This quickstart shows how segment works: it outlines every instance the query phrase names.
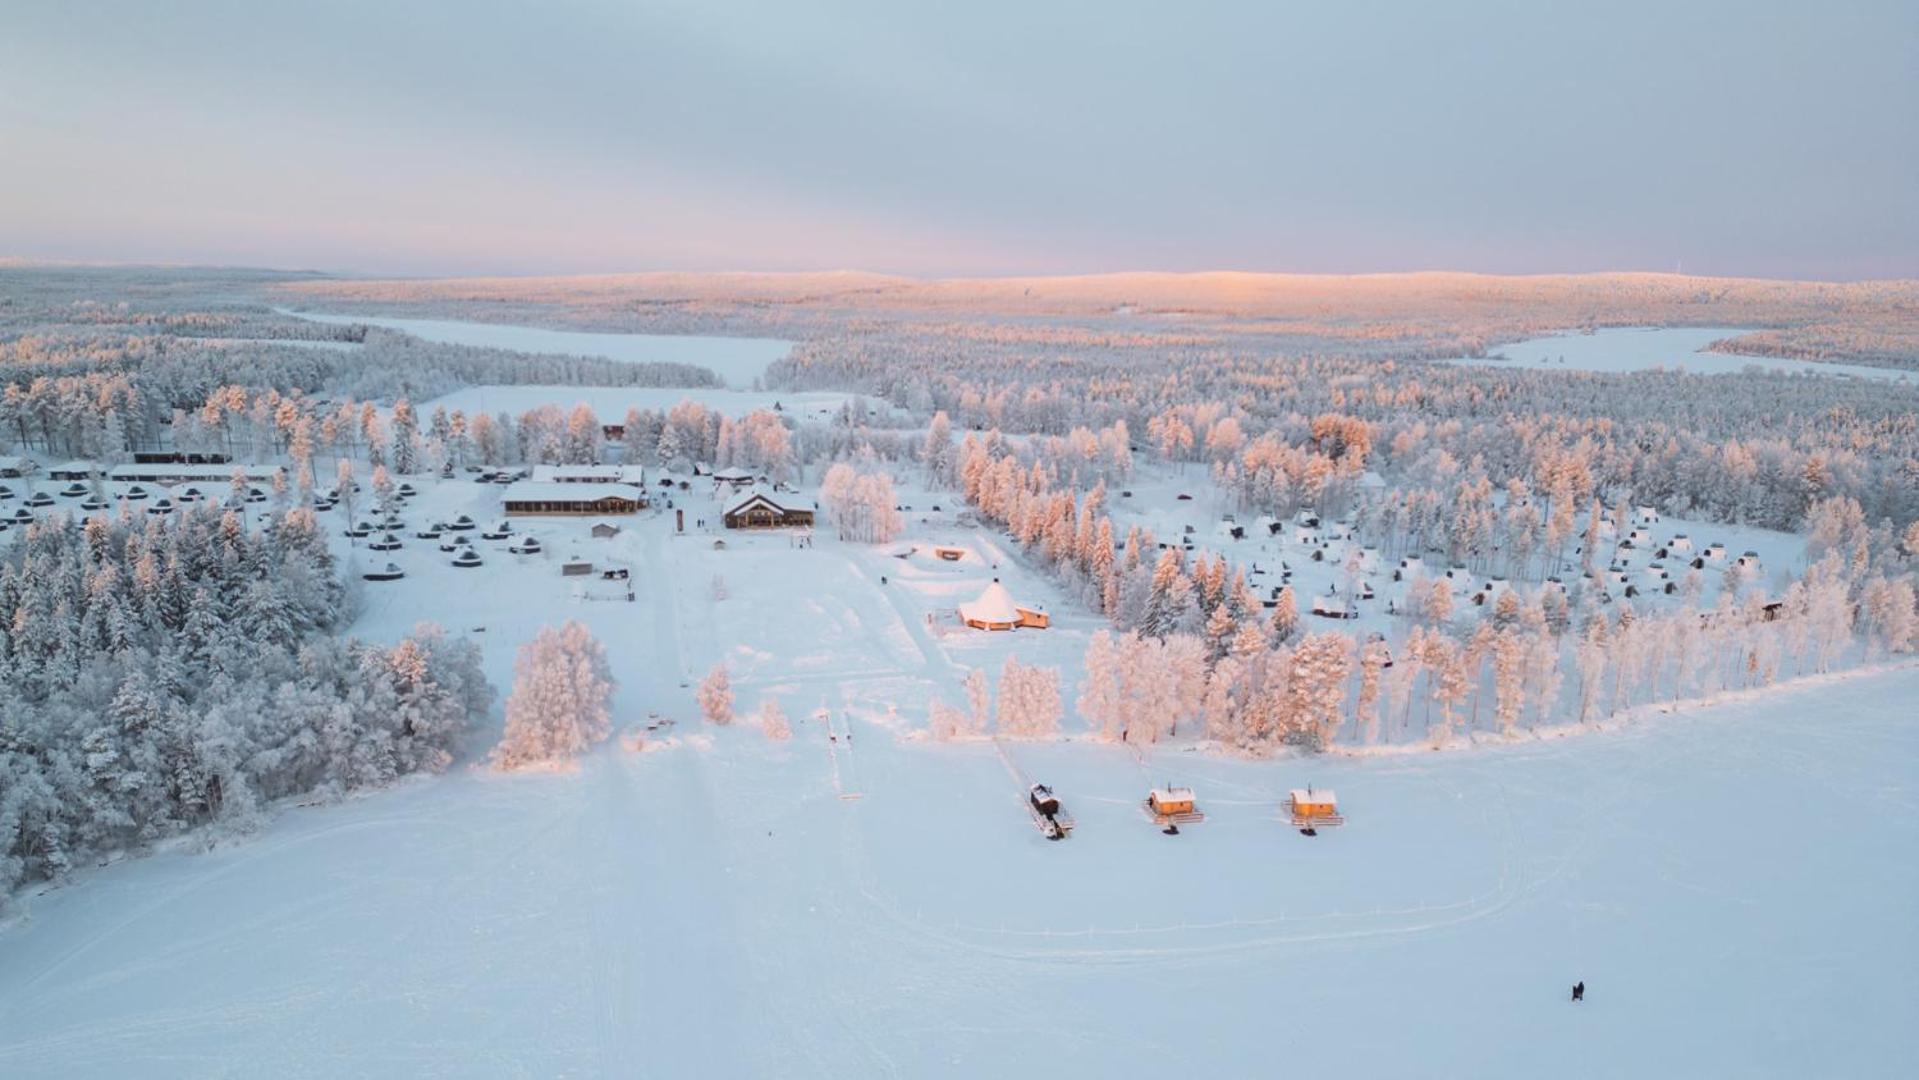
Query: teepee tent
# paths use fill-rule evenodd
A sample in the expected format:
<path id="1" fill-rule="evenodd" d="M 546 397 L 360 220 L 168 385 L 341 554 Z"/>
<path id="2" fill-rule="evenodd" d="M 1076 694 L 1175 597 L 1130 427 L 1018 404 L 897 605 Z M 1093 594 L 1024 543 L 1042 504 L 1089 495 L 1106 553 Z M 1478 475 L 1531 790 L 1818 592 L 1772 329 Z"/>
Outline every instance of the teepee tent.
<path id="1" fill-rule="evenodd" d="M 1011 630 L 1019 627 L 1044 628 L 1050 623 L 1044 609 L 1016 603 L 999 579 L 994 579 L 976 600 L 962 603 L 959 608 L 961 620 L 970 627 L 987 630 Z"/>

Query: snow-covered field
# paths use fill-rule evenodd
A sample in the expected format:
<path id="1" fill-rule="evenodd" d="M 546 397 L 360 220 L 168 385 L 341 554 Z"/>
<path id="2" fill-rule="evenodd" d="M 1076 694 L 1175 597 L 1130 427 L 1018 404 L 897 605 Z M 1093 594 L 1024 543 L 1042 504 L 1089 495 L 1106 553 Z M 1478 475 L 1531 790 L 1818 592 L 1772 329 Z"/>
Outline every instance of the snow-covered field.
<path id="1" fill-rule="evenodd" d="M 1603 329 L 1590 334 L 1565 334 L 1500 345 L 1489 358 L 1457 358 L 1453 363 L 1498 366 L 1617 372 L 1662 368 L 1709 375 L 1737 373 L 1753 367 L 1769 371 L 1910 381 L 1910 374 L 1896 369 L 1853 364 L 1802 361 L 1788 358 L 1702 352 L 1713 341 L 1736 336 L 1743 331 L 1731 328 L 1647 327 Z"/>
<path id="2" fill-rule="evenodd" d="M 23 916 L 0 935 L 0 1076 L 397 1075 L 1207 1075 L 1904 1076 L 1919 1068 L 1915 845 L 1919 845 L 1919 729 L 1901 703 L 1919 691 L 1919 669 L 1843 678 L 1629 724 L 1604 736 L 1541 740 L 1462 753 L 1254 761 L 1081 742 L 937 744 L 917 735 L 933 695 L 958 705 L 965 667 L 996 669 L 1006 654 L 1065 668 L 1069 706 L 1091 616 L 1072 610 L 991 531 L 962 528 L 939 497 L 903 490 L 910 540 L 878 547 L 700 530 L 675 537 L 669 512 L 624 519 L 621 536 L 592 541 L 586 520 L 525 521 L 547 553 L 520 557 L 475 536 L 487 565 L 460 571 L 429 541 L 406 538 L 404 581 L 368 584 L 356 634 L 390 639 L 425 617 L 482 642 L 491 679 L 510 686 L 513 651 L 541 625 L 578 617 L 602 640 L 618 680 L 616 738 L 571 771 L 499 775 L 474 765 L 335 806 L 288 808 L 261 836 L 205 854 L 163 854 L 102 867 L 23 900 Z M 726 658 L 741 713 L 776 694 L 795 723 L 790 744 L 699 723 L 689 682 Z M 945 614 L 994 578 L 1055 613 L 1055 629 L 991 635 L 955 628 Z M 463 512 L 492 525 L 497 487 L 420 480 L 408 529 Z M 1276 818 L 1284 791 L 1308 782 L 1337 789 L 1349 824 L 1307 840 Z M 1209 820 L 1168 838 L 1137 807 L 1148 785 L 1168 780 L 1193 786 Z M 572 553 L 633 570 L 635 602 L 582 600 L 557 566 Z M 1064 844 L 1043 841 L 1020 804 L 1027 777 L 1054 784 L 1079 826 Z M 715 498 L 683 495 L 690 524 L 718 516 Z M 927 557 L 934 542 L 965 548 L 956 563 Z M 1589 985 L 1583 1006 L 1564 1000 L 1574 979 Z"/>
<path id="3" fill-rule="evenodd" d="M 680 335 L 584 332 L 466 321 L 327 314 L 280 310 L 316 322 L 340 325 L 362 324 L 400 331 L 427 341 L 535 353 L 602 357 L 627 362 L 672 362 L 696 365 L 712 370 L 733 387 L 748 387 L 765 372 L 767 366 L 791 352 L 792 342 L 774 339 Z"/>
<path id="4" fill-rule="evenodd" d="M 804 422 L 828 420 L 856 395 L 833 391 L 782 392 L 737 390 L 724 388 L 664 388 L 508 385 L 469 386 L 420 404 L 429 411 L 435 406 L 464 410 L 470 415 L 480 412 L 517 414 L 546 405 L 558 405 L 565 409 L 584 402 L 606 423 L 617 423 L 629 408 L 665 410 L 682 401 L 692 400 L 736 418 L 758 409 L 779 407 L 784 413 Z M 871 407 L 885 409 L 887 405 L 867 399 Z"/>

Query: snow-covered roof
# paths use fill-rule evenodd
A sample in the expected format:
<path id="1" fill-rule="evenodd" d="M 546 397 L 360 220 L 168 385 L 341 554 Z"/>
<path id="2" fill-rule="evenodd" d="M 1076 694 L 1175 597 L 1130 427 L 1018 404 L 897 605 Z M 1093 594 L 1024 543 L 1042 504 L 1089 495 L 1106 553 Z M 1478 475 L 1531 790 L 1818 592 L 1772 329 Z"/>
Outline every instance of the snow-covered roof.
<path id="1" fill-rule="evenodd" d="M 504 487 L 501 493 L 501 501 L 592 502 L 607 498 L 617 498 L 632 501 L 640 498 L 642 494 L 627 484 L 588 483 L 526 480 L 515 482 Z"/>
<path id="2" fill-rule="evenodd" d="M 755 479 L 755 474 L 750 470 L 734 467 L 714 471 L 711 475 L 715 481 L 730 482 L 734 483 L 749 482 Z"/>
<path id="3" fill-rule="evenodd" d="M 1151 790 L 1150 797 L 1156 802 L 1189 802 L 1194 798 L 1191 788 L 1174 786 L 1165 788 L 1156 787 Z"/>
<path id="4" fill-rule="evenodd" d="M 644 467 L 640 465 L 543 464 L 533 466 L 530 479 L 537 482 L 610 483 L 640 485 L 645 482 Z"/>
<path id="5" fill-rule="evenodd" d="M 961 603 L 959 610 L 963 619 L 991 623 L 1010 623 L 1019 621 L 1019 615 L 1012 597 L 1005 587 L 996 578 L 975 601 Z"/>
<path id="6" fill-rule="evenodd" d="M 1295 804 L 1336 805 L 1336 796 L 1334 791 L 1327 789 L 1292 789 L 1289 793 L 1290 798 Z"/>

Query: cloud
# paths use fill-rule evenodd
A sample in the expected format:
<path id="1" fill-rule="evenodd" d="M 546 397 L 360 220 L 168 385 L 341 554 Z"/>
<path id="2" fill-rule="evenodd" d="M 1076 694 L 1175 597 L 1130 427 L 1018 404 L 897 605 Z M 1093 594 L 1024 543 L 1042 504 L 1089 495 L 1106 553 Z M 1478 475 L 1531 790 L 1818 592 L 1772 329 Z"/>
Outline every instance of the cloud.
<path id="1" fill-rule="evenodd" d="M 120 3 L 31 6 L 0 40 L 0 243 L 14 253 L 257 262 L 398 272 L 551 272 L 631 268 L 860 267 L 930 274 L 1222 267 L 1327 270 L 1451 267 L 1505 271 L 1631 267 L 1807 276 L 1919 275 L 1919 137 L 1909 117 L 1916 10 L 1895 4 L 1829 10 L 1721 4 L 1552 10 L 1483 0 L 1442 6 L 1211 4 L 1175 13 L 1161 5 L 979 2 L 970 5 L 587 3 L 526 6 L 453 3 Z"/>

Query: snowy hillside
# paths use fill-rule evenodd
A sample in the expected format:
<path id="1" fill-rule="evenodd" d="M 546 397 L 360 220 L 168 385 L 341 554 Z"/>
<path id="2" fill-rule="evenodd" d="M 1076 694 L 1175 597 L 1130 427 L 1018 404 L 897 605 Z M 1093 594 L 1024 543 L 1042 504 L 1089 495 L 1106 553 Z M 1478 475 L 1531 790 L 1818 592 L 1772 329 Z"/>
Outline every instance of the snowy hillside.
<path id="1" fill-rule="evenodd" d="M 1656 717 L 1609 736 L 1378 763 L 1253 764 L 1159 752 L 1139 766 L 1119 747 L 1011 745 L 1017 766 L 1054 784 L 1080 823 L 1073 840 L 1049 845 L 1026 819 L 1015 784 L 990 745 L 900 744 L 855 712 L 850 748 L 808 718 L 785 746 L 725 729 L 646 754 L 605 747 L 573 772 L 505 776 L 471 770 L 367 799 L 285 815 L 258 840 L 199 856 L 165 855 L 111 867 L 32 899 L 22 922 L 0 937 L 0 1071 L 9 1076 L 656 1075 L 889 1076 L 1255 1074 L 1277 1068 L 1365 1075 L 1909 1076 L 1919 1053 L 1910 1019 L 1919 1003 L 1901 958 L 1913 956 L 1919 820 L 1910 801 L 1919 736 L 1903 703 L 1919 690 L 1910 670 L 1799 687 L 1767 699 Z M 1338 789 L 1350 823 L 1307 840 L 1275 819 L 1283 788 L 1308 780 Z M 1144 820 L 1134 801 L 1164 776 L 1193 785 L 1209 820 L 1168 838 Z M 860 800 L 836 798 L 834 775 L 857 786 Z M 1581 1007 L 1564 1000 L 1578 978 L 1590 989 Z"/>

